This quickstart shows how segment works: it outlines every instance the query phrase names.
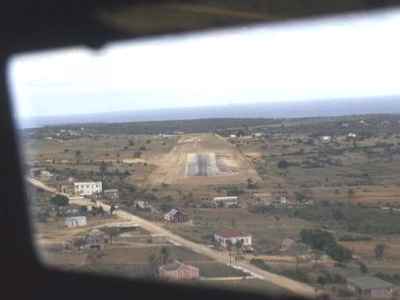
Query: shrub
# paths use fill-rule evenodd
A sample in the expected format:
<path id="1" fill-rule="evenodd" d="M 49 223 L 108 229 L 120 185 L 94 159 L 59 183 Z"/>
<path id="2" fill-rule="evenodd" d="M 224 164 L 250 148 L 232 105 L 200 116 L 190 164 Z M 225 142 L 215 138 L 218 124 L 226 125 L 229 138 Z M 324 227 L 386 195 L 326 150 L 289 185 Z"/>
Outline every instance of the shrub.
<path id="1" fill-rule="evenodd" d="M 307 272 L 300 270 L 285 270 L 279 273 L 282 275 L 288 277 L 292 279 L 306 283 L 310 283 L 310 279 L 307 273 Z"/>
<path id="2" fill-rule="evenodd" d="M 69 198 L 63 195 L 56 195 L 49 199 L 50 203 L 51 204 L 57 206 L 68 206 L 69 202 Z"/>
<path id="3" fill-rule="evenodd" d="M 279 169 L 280 168 L 281 169 L 285 169 L 289 167 L 289 164 L 287 160 L 280 160 L 277 165 Z"/>
<path id="4" fill-rule="evenodd" d="M 261 269 L 268 271 L 272 271 L 272 268 L 267 264 L 266 264 L 264 260 L 260 259 L 258 259 L 254 258 L 250 260 L 250 263 L 260 268 Z"/>
<path id="5" fill-rule="evenodd" d="M 300 233 L 300 235 L 302 242 L 310 246 L 311 248 L 326 252 L 329 256 L 338 261 L 341 262 L 349 260 L 352 258 L 352 252 L 348 249 L 337 243 L 333 235 L 329 232 L 318 229 L 303 229 Z"/>
<path id="6" fill-rule="evenodd" d="M 345 298 L 354 296 L 354 292 L 353 292 L 347 288 L 338 288 L 337 290 L 337 294 L 340 298 L 341 297 Z"/>

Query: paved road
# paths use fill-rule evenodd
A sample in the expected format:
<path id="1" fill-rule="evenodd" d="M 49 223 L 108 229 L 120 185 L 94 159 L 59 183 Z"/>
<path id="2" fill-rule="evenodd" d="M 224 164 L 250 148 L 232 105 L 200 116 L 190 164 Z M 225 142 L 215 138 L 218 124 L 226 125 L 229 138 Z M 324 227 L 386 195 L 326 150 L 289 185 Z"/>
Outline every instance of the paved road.
<path id="1" fill-rule="evenodd" d="M 174 244 L 178 244 L 191 250 L 194 252 L 204 255 L 218 262 L 225 264 L 229 263 L 228 254 L 214 250 L 204 245 L 193 242 L 173 233 L 159 225 L 146 220 L 123 210 L 118 210 L 113 213 L 124 220 L 125 220 L 139 225 L 146 230 L 153 234 L 163 235 Z M 247 262 L 241 262 L 234 265 L 250 273 L 254 276 L 288 290 L 301 296 L 315 298 L 316 294 L 314 288 L 303 283 L 292 280 L 286 277 L 265 271 Z M 70 197 L 70 202 L 77 205 L 85 205 L 92 204 L 91 200 L 79 197 Z M 32 178 L 28 178 L 28 181 L 35 186 L 50 192 L 56 192 L 55 190 Z M 102 206 L 105 211 L 109 211 L 110 206 L 100 201 L 96 201 L 98 205 Z"/>
<path id="2" fill-rule="evenodd" d="M 196 173 L 196 176 L 208 176 L 208 160 L 209 158 L 207 154 L 197 154 L 197 158 L 198 168 L 199 171 L 197 175 Z"/>

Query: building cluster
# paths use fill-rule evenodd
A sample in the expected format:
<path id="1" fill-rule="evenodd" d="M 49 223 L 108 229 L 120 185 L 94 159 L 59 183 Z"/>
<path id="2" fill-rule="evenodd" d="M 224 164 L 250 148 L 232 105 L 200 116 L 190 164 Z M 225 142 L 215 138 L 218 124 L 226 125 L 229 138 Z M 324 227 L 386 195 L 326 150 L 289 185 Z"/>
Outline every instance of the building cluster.
<path id="1" fill-rule="evenodd" d="M 67 250 L 83 250 L 90 249 L 101 250 L 104 248 L 105 244 L 109 243 L 109 236 L 105 233 L 102 231 L 98 229 L 93 229 L 83 236 L 77 237 L 67 240 L 64 244 L 64 248 Z"/>
<path id="2" fill-rule="evenodd" d="M 85 216 L 72 216 L 70 217 L 66 217 L 65 220 L 65 226 L 69 228 L 85 226 L 87 225 L 87 217 Z"/>
<path id="3" fill-rule="evenodd" d="M 58 191 L 62 193 L 68 194 L 72 194 L 78 196 L 88 197 L 94 199 L 103 198 L 112 202 L 118 201 L 120 196 L 119 195 L 119 189 L 104 189 L 103 191 L 103 186 L 101 181 L 97 181 L 79 182 L 70 177 L 66 183 L 60 183 L 58 186 Z"/>

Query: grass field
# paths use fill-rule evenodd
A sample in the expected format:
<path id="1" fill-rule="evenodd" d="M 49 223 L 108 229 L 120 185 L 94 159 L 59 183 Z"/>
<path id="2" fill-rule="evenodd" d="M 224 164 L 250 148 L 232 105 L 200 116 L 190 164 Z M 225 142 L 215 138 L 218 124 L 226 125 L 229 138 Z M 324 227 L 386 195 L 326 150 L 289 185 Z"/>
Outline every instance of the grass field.
<path id="1" fill-rule="evenodd" d="M 282 240 L 289 237 L 295 239 L 303 228 L 315 228 L 313 224 L 299 219 L 282 216 L 278 221 L 271 215 L 255 215 L 249 212 L 245 209 L 194 209 L 188 210 L 193 217 L 194 226 L 186 225 L 169 225 L 170 229 L 191 240 L 208 244 L 212 244 L 212 236 L 217 231 L 226 228 L 236 228 L 245 232 L 253 235 L 253 243 L 256 250 L 260 253 L 266 253 L 279 249 Z"/>
<path id="2" fill-rule="evenodd" d="M 76 252 L 42 251 L 42 257 L 44 262 L 49 265 L 65 268 L 79 268 L 79 270 L 102 272 L 138 278 L 152 276 L 150 263 L 149 259 L 151 255 L 159 256 L 161 250 L 161 246 L 153 245 L 149 245 L 145 247 L 125 246 L 115 243 L 112 245 L 107 245 L 97 258 L 93 261 L 89 261 L 88 256 L 88 252 Z M 245 276 L 246 274 L 241 271 L 220 263 L 215 262 L 207 257 L 193 252 L 185 248 L 170 245 L 166 247 L 170 255 L 171 260 L 175 259 L 188 264 L 196 266 L 200 269 L 200 276 L 213 278 L 218 277 L 230 277 Z"/>

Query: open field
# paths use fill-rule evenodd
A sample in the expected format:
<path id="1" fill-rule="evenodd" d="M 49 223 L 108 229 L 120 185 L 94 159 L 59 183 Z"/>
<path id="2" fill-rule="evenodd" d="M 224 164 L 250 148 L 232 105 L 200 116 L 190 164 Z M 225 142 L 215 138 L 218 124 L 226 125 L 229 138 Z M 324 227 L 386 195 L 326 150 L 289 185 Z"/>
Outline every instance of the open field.
<path id="1" fill-rule="evenodd" d="M 169 225 L 168 228 L 181 235 L 191 240 L 208 244 L 212 243 L 212 236 L 214 232 L 224 229 L 233 227 L 253 235 L 253 244 L 259 254 L 263 253 L 276 252 L 279 248 L 282 241 L 286 238 L 296 238 L 301 230 L 305 228 L 315 228 L 313 224 L 299 219 L 283 216 L 277 221 L 272 214 L 268 215 L 255 215 L 244 209 L 196 209 L 187 211 L 193 215 L 193 226 L 189 225 Z"/>
<path id="2" fill-rule="evenodd" d="M 148 255 L 157 255 L 162 247 L 167 247 L 174 258 L 199 267 L 202 276 L 217 279 L 212 284 L 227 286 L 234 284 L 264 289 L 267 280 L 236 280 L 243 274 L 227 265 L 230 253 L 213 240 L 214 233 L 224 229 L 234 229 L 252 235 L 252 247 L 255 251 L 250 254 L 247 249 L 231 249 L 239 259 L 235 261 L 270 281 L 292 289 L 289 278 L 309 284 L 305 287 L 300 284 L 294 289 L 307 290 L 328 286 L 345 288 L 344 279 L 365 274 L 373 276 L 377 273 L 400 274 L 400 180 L 398 175 L 400 168 L 400 116 L 393 119 L 386 116 L 356 116 L 345 118 L 322 118 L 287 120 L 271 120 L 255 124 L 244 120 L 226 123 L 236 126 L 216 128 L 203 119 L 191 123 L 213 129 L 201 131 L 192 128 L 184 133 L 162 127 L 170 124 L 161 122 L 148 129 L 139 124 L 115 125 L 101 132 L 102 125 L 88 126 L 79 137 L 59 138 L 60 129 L 47 128 L 44 135 L 28 138 L 25 145 L 28 161 L 50 172 L 52 176 L 36 179 L 54 188 L 70 181 L 103 181 L 103 188 L 119 190 L 119 199 L 110 201 L 100 198 L 106 204 L 117 204 L 120 209 L 116 214 L 142 224 L 149 232 L 169 236 L 161 242 L 145 237 L 116 237 L 112 246 L 108 244 L 95 260 L 84 252 L 57 252 L 56 243 L 61 244 L 64 239 L 81 235 L 87 228 L 66 230 L 60 221 L 37 225 L 38 246 L 46 253 L 47 260 L 52 264 L 92 271 L 106 272 L 135 278 L 152 276 Z M 330 244 L 318 248 L 303 238 L 303 229 L 315 229 L 331 236 Z M 183 223 L 168 223 L 163 216 L 174 208 L 183 211 L 187 218 Z M 34 208 L 36 216 L 48 208 L 49 194 L 31 198 L 33 202 L 42 197 L 41 204 Z M 237 196 L 233 206 L 214 204 L 213 197 Z M 88 218 L 90 228 L 114 222 L 113 218 L 98 220 Z M 376 258 L 375 248 L 379 244 L 385 244 L 383 258 Z M 266 263 L 265 269 L 251 262 L 252 258 Z M 282 250 L 283 242 L 293 243 L 289 250 Z M 137 130 L 158 133 L 134 135 Z M 312 239 L 325 239 L 317 234 Z M 138 207 L 139 200 L 145 207 Z"/>
<path id="3" fill-rule="evenodd" d="M 250 291 L 256 293 L 271 295 L 278 295 L 282 296 L 291 295 L 289 292 L 276 286 L 259 279 L 247 279 L 245 280 L 237 280 L 215 281 L 202 281 L 199 283 L 200 285 L 209 286 L 220 288 L 236 290 L 241 291 Z"/>

